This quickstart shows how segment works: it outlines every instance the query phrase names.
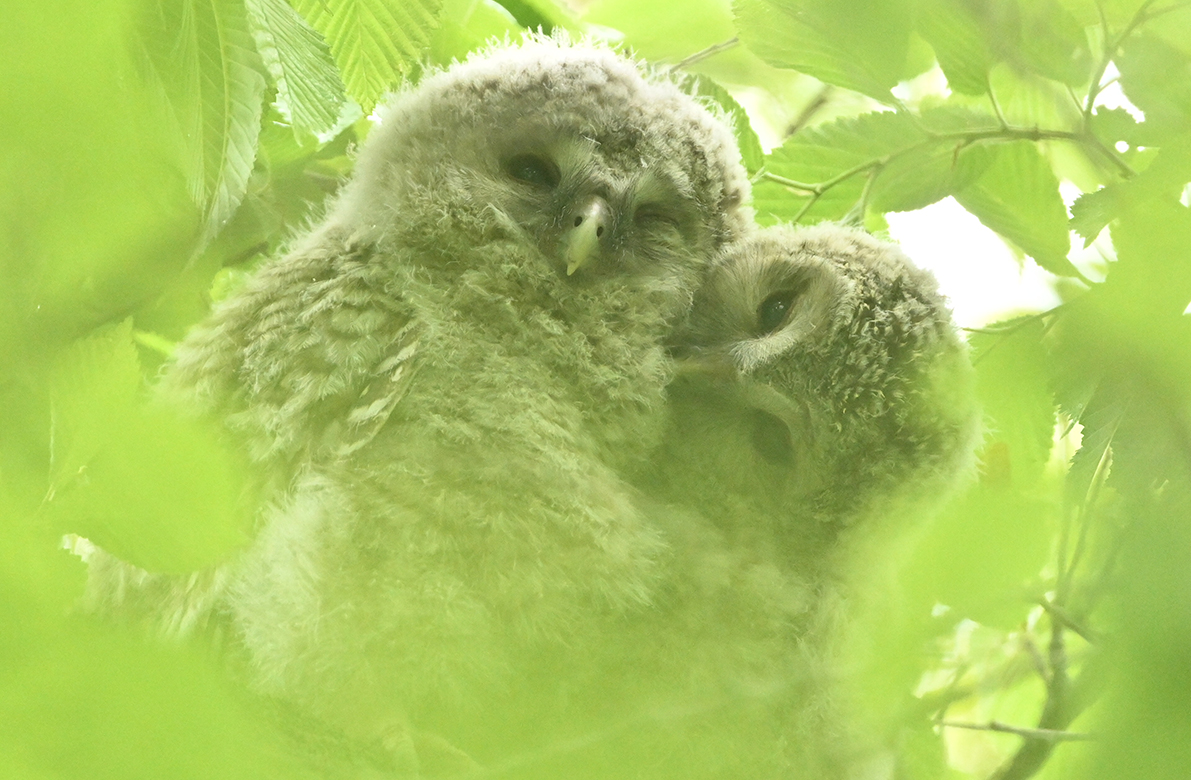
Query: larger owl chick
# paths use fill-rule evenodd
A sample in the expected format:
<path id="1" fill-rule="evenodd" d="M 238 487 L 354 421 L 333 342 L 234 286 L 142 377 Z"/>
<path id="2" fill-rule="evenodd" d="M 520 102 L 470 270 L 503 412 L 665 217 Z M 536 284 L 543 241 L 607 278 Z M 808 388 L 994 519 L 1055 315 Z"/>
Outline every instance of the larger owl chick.
<path id="1" fill-rule="evenodd" d="M 163 398 L 222 421 L 258 465 L 265 497 L 257 542 L 217 578 L 218 594 L 180 600 L 226 613 L 248 657 L 254 685 L 354 730 L 399 712 L 448 729 L 462 711 L 512 691 L 533 648 L 576 639 L 598 622 L 592 618 L 650 604 L 666 542 L 643 516 L 617 470 L 640 461 L 660 436 L 670 364 L 662 343 L 684 316 L 713 253 L 749 230 L 748 184 L 731 132 L 697 100 L 604 46 L 536 38 L 480 53 L 395 94 L 360 153 L 355 174 L 325 218 L 220 305 L 179 347 L 162 383 Z M 194 625 L 172 614 L 170 625 Z"/>

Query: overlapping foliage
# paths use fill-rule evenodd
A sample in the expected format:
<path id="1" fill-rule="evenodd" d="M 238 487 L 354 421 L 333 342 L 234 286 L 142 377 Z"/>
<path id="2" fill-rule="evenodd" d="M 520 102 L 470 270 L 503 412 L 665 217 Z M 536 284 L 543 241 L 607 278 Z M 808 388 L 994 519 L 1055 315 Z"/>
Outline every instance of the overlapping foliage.
<path id="1" fill-rule="evenodd" d="M 1029 312 L 970 335 L 988 427 L 977 482 L 910 539 L 881 539 L 854 562 L 861 594 L 845 646 L 858 708 L 896 753 L 898 778 L 1183 778 L 1191 772 L 1191 319 L 1191 4 L 1185 0 L 687 0 L 598 0 L 568 9 L 540 0 L 101 0 L 54 4 L 17 0 L 0 9 L 9 42 L 0 73 L 0 438 L 0 762 L 15 777 L 295 777 L 269 727 L 198 655 L 161 648 L 69 614 L 83 582 L 81 565 L 61 548 L 63 534 L 81 534 L 152 570 L 184 572 L 221 560 L 248 538 L 239 466 L 210 433 L 146 403 L 144 390 L 172 343 L 258 260 L 277 249 L 342 181 L 377 100 L 401 81 L 529 26 L 611 37 L 661 67 L 673 69 L 732 117 L 754 181 L 760 222 L 846 220 L 880 232 L 887 212 L 917 209 L 949 196 L 1055 277 L 1065 303 L 1048 312 Z M 1138 111 L 1106 108 L 1097 99 L 1115 84 Z M 1098 268 L 1071 261 L 1080 244 L 1099 249 Z M 1083 192 L 1066 207 L 1059 181 Z"/>

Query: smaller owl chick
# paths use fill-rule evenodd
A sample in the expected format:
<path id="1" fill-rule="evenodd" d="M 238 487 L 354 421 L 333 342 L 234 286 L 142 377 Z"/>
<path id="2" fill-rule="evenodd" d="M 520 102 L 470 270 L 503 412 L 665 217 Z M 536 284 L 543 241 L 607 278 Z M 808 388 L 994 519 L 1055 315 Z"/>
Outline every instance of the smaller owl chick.
<path id="1" fill-rule="evenodd" d="M 907 496 L 948 486 L 970 461 L 979 422 L 968 356 L 932 274 L 916 267 L 897 247 L 855 229 L 828 224 L 802 229 L 781 226 L 765 229 L 725 250 L 698 296 L 689 322 L 675 350 L 690 369 L 672 385 L 672 425 L 649 480 L 662 494 L 689 505 L 694 500 L 737 532 L 769 532 L 794 557 L 812 556 L 859 516 L 888 502 L 894 494 Z"/>
<path id="2" fill-rule="evenodd" d="M 933 276 L 915 266 L 894 246 L 854 229 L 827 224 L 809 228 L 768 227 L 726 248 L 714 265 L 673 350 L 686 368 L 670 387 L 672 420 L 664 442 L 637 484 L 688 526 L 703 529 L 685 555 L 693 560 L 722 562 L 714 582 L 708 566 L 677 569 L 670 616 L 659 619 L 656 635 L 682 634 L 683 625 L 706 624 L 680 645 L 693 668 L 706 668 L 711 659 L 722 688 L 755 691 L 718 717 L 738 756 L 754 755 L 749 777 L 843 778 L 875 751 L 864 739 L 854 739 L 837 705 L 835 646 L 848 595 L 836 572 L 838 553 L 876 526 L 862 519 L 896 515 L 894 508 L 933 502 L 962 480 L 979 432 L 970 361 Z M 733 725 L 751 720 L 777 731 L 776 739 L 755 726 L 732 733 Z M 732 619 L 751 611 L 767 618 Z M 673 527 L 662 510 L 660 526 Z M 694 639 L 716 635 L 717 643 Z M 731 603 L 730 614 L 715 605 Z"/>

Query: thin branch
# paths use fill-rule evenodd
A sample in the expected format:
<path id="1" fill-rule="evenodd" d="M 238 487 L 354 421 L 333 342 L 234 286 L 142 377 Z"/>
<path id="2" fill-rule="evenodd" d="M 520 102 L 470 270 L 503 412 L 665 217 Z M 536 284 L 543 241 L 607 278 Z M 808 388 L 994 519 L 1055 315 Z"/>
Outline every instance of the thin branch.
<path id="1" fill-rule="evenodd" d="M 1008 335 L 1016 331 L 1035 320 L 1044 319 L 1053 314 L 1057 314 L 1061 309 L 1064 304 L 1060 304 L 1048 310 L 1020 317 L 1011 325 L 1000 327 L 988 328 L 966 327 L 960 329 L 966 332 L 978 333 L 990 335 Z"/>
<path id="2" fill-rule="evenodd" d="M 1046 599 L 1039 599 L 1037 603 L 1049 614 L 1052 619 L 1078 635 L 1086 641 L 1094 644 L 1097 640 L 1096 634 L 1086 627 L 1072 616 L 1062 607 Z"/>
<path id="3" fill-rule="evenodd" d="M 823 185 L 803 183 L 763 170 L 753 177 L 753 183 L 764 180 L 768 180 L 786 187 L 792 189 L 801 191 L 808 195 L 815 195 L 822 194 Z"/>
<path id="4" fill-rule="evenodd" d="M 1048 657 L 1051 673 L 1047 682 L 1047 697 L 1036 729 L 1042 733 L 1050 732 L 1065 733 L 1066 726 L 1073 720 L 1077 713 L 1077 709 L 1069 705 L 1069 691 L 1070 683 L 1064 636 L 1064 627 L 1057 621 L 1052 621 L 1051 640 L 1048 649 Z M 1057 741 L 1045 739 L 1027 739 L 1011 759 L 994 774 L 992 780 L 1026 780 L 1038 772 L 1049 758 Z"/>
<path id="5" fill-rule="evenodd" d="M 869 173 L 860 197 L 855 204 L 841 220 L 843 224 L 863 226 L 869 200 L 870 200 L 874 182 L 883 169 L 883 166 L 873 168 Z"/>
<path id="6" fill-rule="evenodd" d="M 783 138 L 789 138 L 804 128 L 813 116 L 828 103 L 830 96 L 834 90 L 830 84 L 824 84 L 815 95 L 802 109 L 786 128 Z"/>
<path id="7" fill-rule="evenodd" d="M 706 59 L 721 52 L 732 48 L 739 44 L 739 37 L 734 37 L 725 41 L 713 45 L 692 54 L 670 67 L 671 71 L 682 69 Z"/>
<path id="8" fill-rule="evenodd" d="M 993 720 L 985 724 L 951 721 L 939 721 L 938 725 L 944 727 L 1015 734 L 1030 740 L 1035 740 L 1053 743 L 1068 741 L 1088 741 L 1094 739 L 1092 735 L 1085 733 L 1051 729 L 1016 727 Z"/>
<path id="9" fill-rule="evenodd" d="M 990 81 L 985 79 L 986 93 L 995 115 L 1003 129 L 1008 129 L 1009 125 L 996 98 Z"/>
<path id="10" fill-rule="evenodd" d="M 1100 19 L 1100 24 L 1104 39 L 1101 56 L 1093 73 L 1089 88 L 1082 111 L 1084 130 L 1088 128 L 1095 101 L 1101 90 L 1101 81 L 1121 40 L 1112 41 L 1108 25 L 1107 18 L 1103 7 L 1103 3 L 1097 0 L 1096 6 Z"/>

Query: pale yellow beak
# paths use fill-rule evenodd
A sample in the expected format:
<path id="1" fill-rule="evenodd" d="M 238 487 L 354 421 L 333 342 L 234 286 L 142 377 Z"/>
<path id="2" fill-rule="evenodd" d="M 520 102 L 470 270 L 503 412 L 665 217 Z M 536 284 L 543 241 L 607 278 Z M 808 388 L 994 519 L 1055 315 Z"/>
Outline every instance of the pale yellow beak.
<path id="1" fill-rule="evenodd" d="M 600 241 L 608 227 L 610 208 L 604 199 L 598 196 L 591 196 L 570 216 L 571 224 L 564 239 L 567 276 L 571 276 L 593 258 L 600 254 Z"/>

